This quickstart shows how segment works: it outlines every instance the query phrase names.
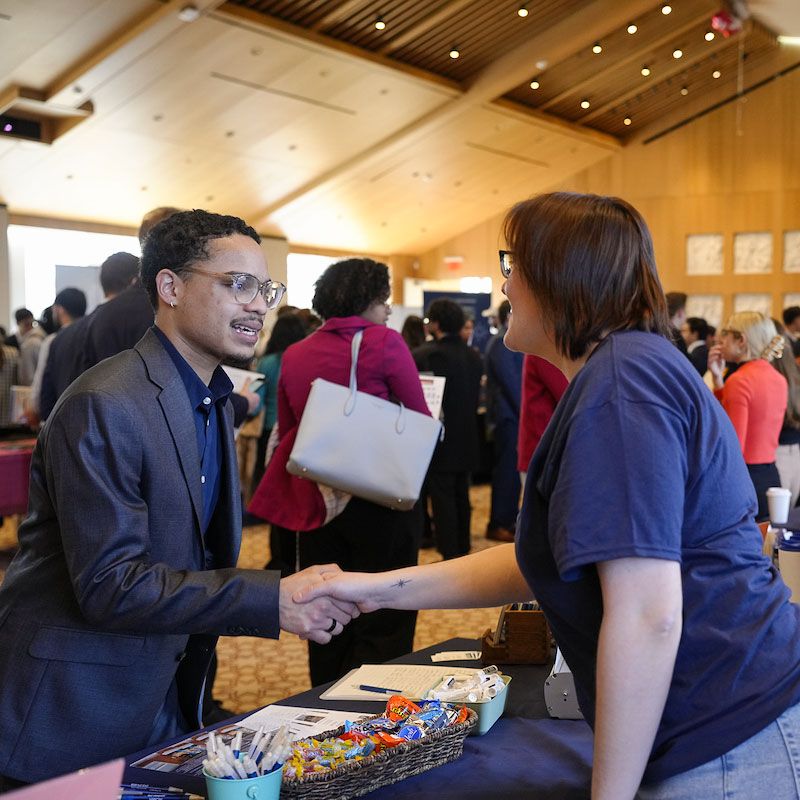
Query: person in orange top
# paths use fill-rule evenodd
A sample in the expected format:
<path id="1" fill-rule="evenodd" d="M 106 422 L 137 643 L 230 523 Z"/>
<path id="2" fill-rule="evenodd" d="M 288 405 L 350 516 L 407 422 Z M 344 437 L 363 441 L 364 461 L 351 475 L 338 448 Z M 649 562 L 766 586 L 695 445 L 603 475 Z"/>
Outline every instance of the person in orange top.
<path id="1" fill-rule="evenodd" d="M 733 423 L 758 499 L 757 521 L 769 518 L 765 491 L 770 487 L 782 485 L 775 461 L 775 455 L 787 405 L 788 388 L 786 379 L 771 366 L 770 362 L 781 356 L 785 341 L 777 332 L 772 320 L 757 312 L 740 312 L 732 315 L 720 333 L 719 341 L 709 352 L 708 366 L 712 374 L 715 394 Z M 728 380 L 724 380 L 725 361 L 736 363 L 738 367 Z"/>

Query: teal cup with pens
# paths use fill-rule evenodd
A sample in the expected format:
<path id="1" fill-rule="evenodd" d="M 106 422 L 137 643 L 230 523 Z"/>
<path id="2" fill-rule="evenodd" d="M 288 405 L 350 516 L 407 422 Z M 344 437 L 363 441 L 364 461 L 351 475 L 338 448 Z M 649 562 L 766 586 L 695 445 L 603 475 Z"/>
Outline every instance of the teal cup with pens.
<path id="1" fill-rule="evenodd" d="M 283 770 L 282 766 L 263 775 L 244 779 L 234 779 L 218 778 L 210 775 L 204 771 L 208 800 L 278 800 L 280 793 Z"/>

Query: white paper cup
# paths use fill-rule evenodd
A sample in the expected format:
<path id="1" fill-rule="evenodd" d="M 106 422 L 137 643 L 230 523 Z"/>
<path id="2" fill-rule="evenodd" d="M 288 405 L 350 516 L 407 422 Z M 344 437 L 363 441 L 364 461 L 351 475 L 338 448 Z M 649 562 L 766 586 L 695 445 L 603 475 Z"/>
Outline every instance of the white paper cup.
<path id="1" fill-rule="evenodd" d="M 788 489 L 780 487 L 771 487 L 766 492 L 769 511 L 770 522 L 774 525 L 785 525 L 788 519 L 789 507 L 792 492 Z"/>

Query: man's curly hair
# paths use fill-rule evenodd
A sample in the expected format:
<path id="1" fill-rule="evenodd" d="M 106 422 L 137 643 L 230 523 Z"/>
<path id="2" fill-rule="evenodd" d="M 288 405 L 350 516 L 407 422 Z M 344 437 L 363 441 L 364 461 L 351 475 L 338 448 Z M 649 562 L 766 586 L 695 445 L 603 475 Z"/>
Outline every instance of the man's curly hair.
<path id="1" fill-rule="evenodd" d="M 360 315 L 374 303 L 387 301 L 390 293 L 389 271 L 385 264 L 366 258 L 352 258 L 337 262 L 328 267 L 315 284 L 315 292 L 312 303 L 313 309 L 325 320 L 335 317 L 344 317 Z"/>
<path id="2" fill-rule="evenodd" d="M 158 294 L 155 277 L 163 269 L 169 269 L 177 273 L 189 266 L 209 259 L 208 242 L 214 239 L 240 234 L 251 238 L 260 245 L 260 238 L 255 230 L 238 217 L 218 214 L 196 209 L 173 214 L 160 222 L 149 231 L 145 241 L 140 266 L 140 281 L 147 291 L 154 309 L 158 308 Z"/>

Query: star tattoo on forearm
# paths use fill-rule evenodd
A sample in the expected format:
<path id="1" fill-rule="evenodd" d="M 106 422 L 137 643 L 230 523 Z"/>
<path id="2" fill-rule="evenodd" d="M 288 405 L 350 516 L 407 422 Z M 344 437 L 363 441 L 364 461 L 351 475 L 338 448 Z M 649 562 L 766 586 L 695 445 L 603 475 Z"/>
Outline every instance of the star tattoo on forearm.
<path id="1" fill-rule="evenodd" d="M 400 578 L 395 584 L 392 584 L 392 588 L 402 588 L 406 585 L 411 582 L 411 579 L 404 579 Z"/>

